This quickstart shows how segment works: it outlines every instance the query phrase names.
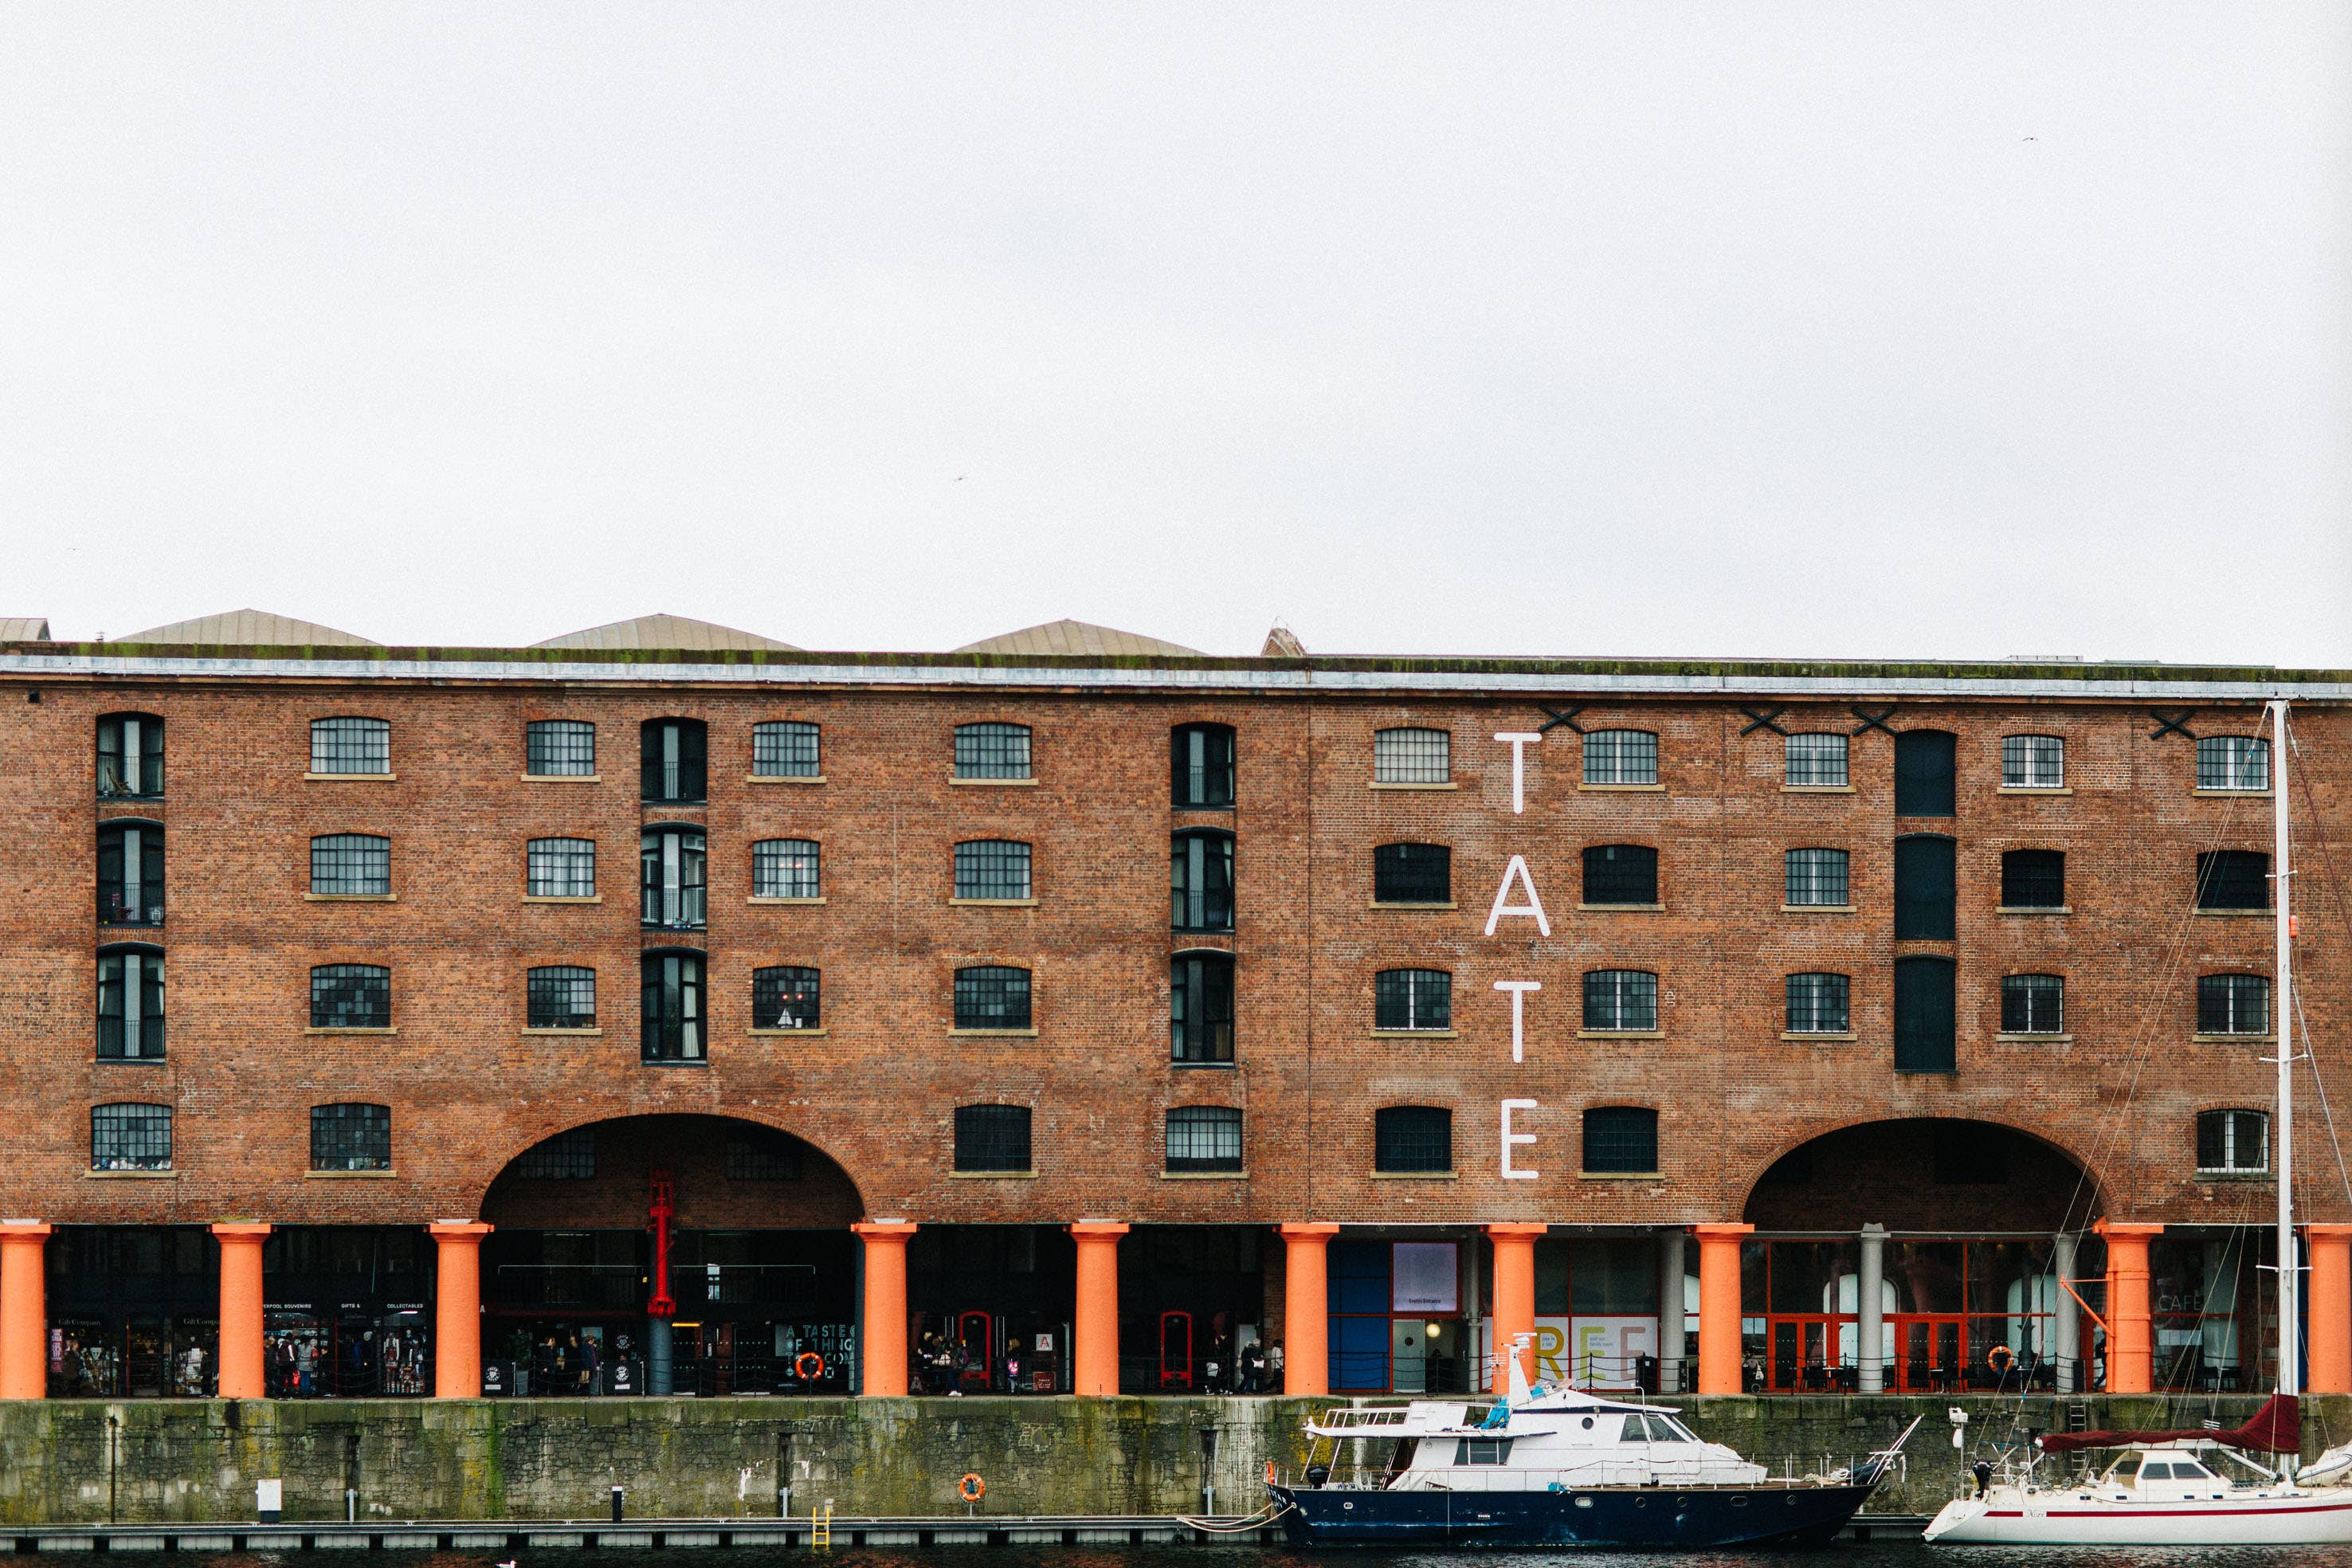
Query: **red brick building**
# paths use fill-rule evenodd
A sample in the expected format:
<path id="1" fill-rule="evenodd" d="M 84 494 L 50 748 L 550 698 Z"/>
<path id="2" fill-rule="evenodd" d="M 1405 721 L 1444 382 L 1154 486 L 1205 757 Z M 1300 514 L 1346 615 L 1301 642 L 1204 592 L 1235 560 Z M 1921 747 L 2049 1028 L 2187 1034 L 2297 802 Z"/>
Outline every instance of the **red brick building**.
<path id="1" fill-rule="evenodd" d="M 903 1388 L 912 1349 L 918 1386 L 1418 1388 L 1483 1384 L 1495 1333 L 1534 1329 L 1546 1373 L 1677 1387 L 2263 1384 L 2272 1082 L 2269 697 L 2293 698 L 2302 1006 L 2324 1074 L 2343 1023 L 2347 675 L 2235 668 L 1213 657 L 1067 622 L 944 655 L 818 653 L 664 616 L 513 650 L 391 647 L 247 612 L 102 644 L 54 643 L 33 623 L 0 648 L 0 1063 L 12 1111 L 0 1157 L 0 1394 L 472 1392 L 478 1372 L 559 1391 L 620 1363 L 655 1387 Z M 2314 1229 L 2314 1386 L 2352 1382 L 2343 1230 Z M 2305 1218 L 2352 1222 L 2339 1164 L 2313 1116 L 2297 1168 Z"/>

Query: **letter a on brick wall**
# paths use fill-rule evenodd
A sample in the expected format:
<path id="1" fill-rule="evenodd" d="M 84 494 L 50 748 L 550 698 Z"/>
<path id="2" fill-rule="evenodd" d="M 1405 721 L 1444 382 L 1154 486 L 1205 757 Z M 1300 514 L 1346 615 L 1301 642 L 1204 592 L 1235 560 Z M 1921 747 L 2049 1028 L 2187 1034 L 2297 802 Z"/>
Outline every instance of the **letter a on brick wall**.
<path id="1" fill-rule="evenodd" d="M 1495 898 L 1484 932 L 1486 937 L 1495 936 L 1499 920 L 1507 915 L 1531 917 L 1536 921 L 1541 935 L 1548 937 L 1551 934 L 1548 921 L 1527 864 L 1522 857 L 1515 855 L 1509 860 Z M 1528 901 L 1522 904 L 1507 903 L 1515 879 L 1525 889 Z"/>

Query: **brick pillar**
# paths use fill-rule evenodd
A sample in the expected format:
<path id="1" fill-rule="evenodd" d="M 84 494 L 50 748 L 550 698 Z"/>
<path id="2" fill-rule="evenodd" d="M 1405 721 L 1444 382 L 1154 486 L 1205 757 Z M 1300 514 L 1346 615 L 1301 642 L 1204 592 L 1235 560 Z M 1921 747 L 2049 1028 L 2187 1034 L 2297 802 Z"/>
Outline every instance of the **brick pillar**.
<path id="1" fill-rule="evenodd" d="M 478 1398 L 481 1394 L 481 1321 L 479 1249 L 482 1237 L 493 1230 L 491 1225 L 446 1219 L 427 1227 L 436 1243 L 436 1398 Z"/>
<path id="2" fill-rule="evenodd" d="M 1693 1226 L 1700 1251 L 1700 1314 L 1697 1392 L 1702 1394 L 1741 1393 L 1741 1241 L 1755 1229 L 1752 1225 L 1720 1223 Z"/>
<path id="3" fill-rule="evenodd" d="M 909 1222 L 897 1219 L 857 1223 L 850 1227 L 864 1242 L 864 1290 L 861 1329 L 861 1393 L 867 1397 L 899 1397 L 908 1394 L 908 1315 L 907 1297 L 907 1244 L 919 1226 Z"/>
<path id="4" fill-rule="evenodd" d="M 268 1224 L 215 1224 L 210 1228 L 219 1244 L 217 1394 L 223 1399 L 259 1399 L 267 1396 L 265 1363 L 263 1243 L 274 1228 Z"/>
<path id="5" fill-rule="evenodd" d="M 1490 1368 L 1490 1390 L 1499 1394 L 1508 1392 L 1507 1359 L 1515 1335 L 1532 1335 L 1535 1330 L 1534 1239 L 1549 1230 L 1546 1224 L 1497 1223 L 1485 1226 L 1493 1247 L 1493 1352 Z M 1519 1356 L 1523 1373 L 1533 1381 L 1535 1349 L 1531 1342 Z"/>
<path id="6" fill-rule="evenodd" d="M 1339 1228 L 1335 1223 L 1285 1224 L 1279 1227 L 1286 1242 L 1286 1290 L 1284 1394 L 1294 1395 L 1321 1395 L 1328 1393 L 1328 1327 L 1327 1245 Z"/>
<path id="7" fill-rule="evenodd" d="M 2352 1394 L 2352 1225 L 2315 1224 L 2303 1227 L 2308 1244 L 2310 1269 L 2307 1289 L 2307 1379 L 2305 1392 L 2312 1394 Z"/>
<path id="8" fill-rule="evenodd" d="M 1072 1322 L 1073 1392 L 1079 1395 L 1113 1396 L 1119 1393 L 1118 1241 L 1130 1227 L 1123 1223 L 1101 1220 L 1081 1220 L 1066 1227 L 1076 1242 L 1075 1309 Z"/>
<path id="9" fill-rule="evenodd" d="M 2143 1394 L 2152 1390 L 2154 1367 L 2152 1318 L 2147 1253 L 2148 1241 L 2165 1228 L 2159 1224 L 2100 1221 L 2093 1227 L 2105 1237 L 2107 1248 L 2107 1321 L 2109 1334 L 2106 1358 L 2106 1392 L 2113 1394 Z"/>
<path id="10" fill-rule="evenodd" d="M 47 1358 L 45 1277 L 45 1243 L 53 1227 L 35 1219 L 0 1221 L 0 1399 L 33 1399 L 46 1397 Z"/>

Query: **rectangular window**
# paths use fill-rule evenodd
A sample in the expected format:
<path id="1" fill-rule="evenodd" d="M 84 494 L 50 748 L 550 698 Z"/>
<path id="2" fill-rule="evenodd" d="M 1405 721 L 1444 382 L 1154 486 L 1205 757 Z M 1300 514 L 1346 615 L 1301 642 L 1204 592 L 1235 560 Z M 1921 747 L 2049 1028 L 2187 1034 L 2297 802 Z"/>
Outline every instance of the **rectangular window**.
<path id="1" fill-rule="evenodd" d="M 2011 735 L 2003 738 L 2003 786 L 2012 788 L 2059 788 L 2063 786 L 2063 739 L 2047 735 Z"/>
<path id="2" fill-rule="evenodd" d="M 1032 897 L 1032 847 L 1026 843 L 992 840 L 958 843 L 954 850 L 954 897 L 971 900 L 1024 900 Z"/>
<path id="3" fill-rule="evenodd" d="M 530 1180 L 593 1180 L 596 1174 L 596 1140 L 593 1127 L 583 1127 L 561 1133 L 534 1146 L 517 1158 L 513 1173 L 519 1178 Z"/>
<path id="4" fill-rule="evenodd" d="M 1956 847 L 1955 840 L 1938 836 L 1908 836 L 1895 839 L 1895 935 L 1897 940 L 1954 940 L 1956 935 Z"/>
<path id="5" fill-rule="evenodd" d="M 2060 909 L 2065 907 L 2065 857 L 2063 851 L 2029 849 L 2004 851 L 2001 860 L 2001 906 L 2014 909 Z"/>
<path id="6" fill-rule="evenodd" d="M 1028 1173 L 1032 1168 L 1032 1113 L 1028 1107 L 1003 1105 L 968 1105 L 956 1108 L 954 1123 L 954 1169 L 962 1173 Z"/>
<path id="7" fill-rule="evenodd" d="M 1380 903 L 1417 904 L 1442 904 L 1451 902 L 1450 847 L 1442 845 L 1402 843 L 1376 847 L 1373 852 L 1373 901 Z"/>
<path id="8" fill-rule="evenodd" d="M 1457 1466 L 1503 1466 L 1508 1464 L 1510 1450 L 1514 1438 L 1457 1438 L 1454 1463 Z"/>
<path id="9" fill-rule="evenodd" d="M 100 798 L 157 798 L 164 795 L 163 748 L 164 721 L 152 715 L 129 713 L 105 716 L 98 723 L 97 793 Z"/>
<path id="10" fill-rule="evenodd" d="M 532 897 L 585 898 L 595 895 L 596 847 L 593 840 L 572 838 L 544 838 L 530 840 L 527 847 L 527 889 Z"/>
<path id="11" fill-rule="evenodd" d="M 1789 975 L 1786 981 L 1786 1032 L 1793 1033 L 1844 1034 L 1850 1032 L 1850 979 L 1844 974 L 1808 972 Z"/>
<path id="12" fill-rule="evenodd" d="M 544 966 L 530 968 L 527 973 L 527 1026 L 533 1029 L 590 1029 L 596 1026 L 595 973 L 592 968 L 574 966 Z"/>
<path id="13" fill-rule="evenodd" d="M 2210 974 L 2199 977 L 2197 1033 L 2266 1035 L 2270 1029 L 2270 982 L 2267 976 L 2250 974 Z"/>
<path id="14" fill-rule="evenodd" d="M 1240 1173 L 1243 1169 L 1242 1110 L 1223 1107 L 1192 1106 L 1171 1108 L 1166 1116 L 1165 1168 L 1171 1172 Z"/>
<path id="15" fill-rule="evenodd" d="M 821 851 L 817 842 L 800 839 L 779 839 L 756 842 L 753 846 L 753 896 L 764 898 L 815 899 L 821 896 Z"/>
<path id="16" fill-rule="evenodd" d="M 2225 850 L 2200 852 L 2197 858 L 2197 908 L 2203 910 L 2258 910 L 2270 908 L 2269 856 L 2260 852 Z"/>
<path id="17" fill-rule="evenodd" d="M 1450 731 L 1421 728 L 1391 728 L 1375 733 L 1374 782 L 1382 784 L 1438 784 L 1450 783 Z"/>
<path id="18" fill-rule="evenodd" d="M 1582 1171 L 1589 1173 L 1645 1173 L 1658 1172 L 1657 1113 L 1652 1109 L 1631 1107 L 1595 1107 L 1583 1112 Z"/>
<path id="19" fill-rule="evenodd" d="M 1231 726 L 1206 723 L 1178 726 L 1172 731 L 1172 802 L 1179 809 L 1223 809 L 1234 805 L 1235 798 L 1235 732 Z"/>
<path id="20" fill-rule="evenodd" d="M 645 721 L 641 727 L 641 794 L 644 800 L 669 804 L 693 804 L 707 800 L 707 727 L 701 720 L 663 719 Z"/>
<path id="21" fill-rule="evenodd" d="M 2046 974 L 2019 974 L 2003 977 L 2001 994 L 2001 1033 L 2006 1034 L 2056 1034 L 2063 1032 L 2063 984 L 2062 977 Z"/>
<path id="22" fill-rule="evenodd" d="M 753 725 L 753 775 L 760 777 L 816 777 L 822 774 L 819 725 L 803 721 L 766 721 Z"/>
<path id="23" fill-rule="evenodd" d="M 1785 784 L 1798 787 L 1846 787 L 1849 784 L 1849 736 L 1832 733 L 1792 733 L 1785 738 Z"/>
<path id="24" fill-rule="evenodd" d="M 368 835 L 343 834 L 320 836 L 311 839 L 311 891 L 317 895 L 342 897 L 383 897 L 390 894 L 388 838 Z"/>
<path id="25" fill-rule="evenodd" d="M 641 845 L 641 925 L 673 930 L 701 930 L 707 926 L 707 874 L 704 834 L 698 830 L 669 828 L 644 833 Z"/>
<path id="26" fill-rule="evenodd" d="M 1412 1105 L 1381 1108 L 1375 1112 L 1375 1170 L 1380 1173 L 1446 1173 L 1453 1170 L 1450 1110 Z"/>
<path id="27" fill-rule="evenodd" d="M 1935 957 L 1899 958 L 1895 963 L 1895 1068 L 1896 1071 L 1948 1073 L 1956 1070 L 1956 967 L 1951 961 Z"/>
<path id="28" fill-rule="evenodd" d="M 1401 969 L 1378 972 L 1374 982 L 1375 1028 L 1386 1031 L 1447 1030 L 1452 1028 L 1450 1005 L 1452 975 L 1448 972 L 1422 969 Z"/>
<path id="29" fill-rule="evenodd" d="M 1031 973 L 1026 969 L 1001 966 L 972 966 L 957 970 L 954 980 L 954 1014 L 956 1028 L 986 1030 L 1027 1029 L 1032 1026 Z"/>
<path id="30" fill-rule="evenodd" d="M 380 1104 L 349 1103 L 315 1106 L 311 1111 L 311 1169 L 318 1171 L 389 1171 L 392 1167 L 389 1107 Z"/>
<path id="31" fill-rule="evenodd" d="M 2253 1110 L 2222 1110 L 2200 1113 L 2197 1122 L 2198 1170 L 2207 1173 L 2263 1173 L 2268 1171 L 2268 1114 Z"/>
<path id="32" fill-rule="evenodd" d="M 98 1057 L 104 1060 L 154 1059 L 165 1055 L 163 954 L 157 951 L 124 949 L 99 955 Z"/>
<path id="33" fill-rule="evenodd" d="M 148 823 L 109 822 L 100 826 L 98 839 L 98 919 L 104 925 L 161 926 L 164 918 L 164 831 L 160 826 Z"/>
<path id="34" fill-rule="evenodd" d="M 1171 1060 L 1191 1064 L 1227 1064 L 1234 1061 L 1234 966 L 1232 957 L 1219 952 L 1180 955 L 1171 960 Z"/>
<path id="35" fill-rule="evenodd" d="M 378 719 L 357 717 L 336 717 L 312 721 L 310 773 L 333 775 L 383 774 L 391 773 L 389 752 L 389 721 Z"/>
<path id="36" fill-rule="evenodd" d="M 593 722 L 569 720 L 530 721 L 526 731 L 526 772 L 532 776 L 590 776 L 595 773 L 595 729 Z"/>
<path id="37" fill-rule="evenodd" d="M 641 1060 L 658 1063 L 698 1062 L 705 1059 L 704 961 L 698 953 L 647 953 L 642 961 Z"/>
<path id="38" fill-rule="evenodd" d="M 1586 973 L 1583 986 L 1583 1028 L 1590 1031 L 1649 1032 L 1658 1029 L 1658 986 L 1656 974 L 1648 972 L 1608 970 Z"/>
<path id="39" fill-rule="evenodd" d="M 172 1166 L 172 1107 L 165 1105 L 124 1103 L 99 1105 L 92 1108 L 90 1169 L 99 1171 L 169 1170 Z"/>
<path id="40" fill-rule="evenodd" d="M 1635 731 L 1594 731 L 1583 737 L 1583 783 L 1597 785 L 1653 785 L 1658 783 L 1658 737 L 1653 732 Z"/>
<path id="41" fill-rule="evenodd" d="M 768 1029 L 815 1029 L 821 1026 L 820 972 L 816 968 L 801 966 L 775 966 L 753 971 L 753 1027 Z"/>
<path id="42" fill-rule="evenodd" d="M 1031 731 L 1028 726 L 998 722 L 982 722 L 957 726 L 954 732 L 954 775 L 959 778 L 998 779 L 1026 779 L 1032 777 Z"/>
<path id="43" fill-rule="evenodd" d="M 1172 835 L 1171 880 L 1172 930 L 1193 931 L 1231 931 L 1234 928 L 1234 839 L 1231 834 L 1212 830 L 1197 830 Z"/>
<path id="44" fill-rule="evenodd" d="M 391 1026 L 389 969 L 379 965 L 335 964 L 314 967 L 311 972 L 311 1027 L 318 1029 L 385 1029 Z"/>
<path id="45" fill-rule="evenodd" d="M 2197 789 L 2266 792 L 2270 787 L 2270 742 L 2265 739 L 2248 736 L 2210 736 L 2198 739 L 2196 754 Z"/>
<path id="46" fill-rule="evenodd" d="M 734 1181 L 793 1181 L 801 1179 L 804 1172 L 801 1143 L 783 1134 L 771 1131 L 729 1133 L 725 1143 L 726 1178 Z"/>
<path id="47" fill-rule="evenodd" d="M 1590 847 L 1581 851 L 1582 902 L 1591 905 L 1651 906 L 1659 902 L 1656 849 L 1637 845 L 1604 845 Z"/>
<path id="48" fill-rule="evenodd" d="M 1851 901 L 1849 890 L 1849 856 L 1846 850 L 1831 848 L 1799 848 L 1786 852 L 1784 901 L 1791 905 L 1847 906 Z"/>

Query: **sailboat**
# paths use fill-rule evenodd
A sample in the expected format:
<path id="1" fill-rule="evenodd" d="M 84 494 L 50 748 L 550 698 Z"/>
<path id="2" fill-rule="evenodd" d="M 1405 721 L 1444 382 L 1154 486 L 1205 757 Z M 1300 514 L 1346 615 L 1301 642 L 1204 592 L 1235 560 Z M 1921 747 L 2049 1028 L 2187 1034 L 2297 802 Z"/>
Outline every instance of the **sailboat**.
<path id="1" fill-rule="evenodd" d="M 2044 1435 L 1996 1480 L 1981 1468 L 1976 1493 L 1947 1504 L 1924 1532 L 1927 1541 L 1962 1544 L 2043 1545 L 2228 1545 L 2352 1543 L 2352 1489 L 2312 1481 L 2352 1473 L 2352 1446 L 2330 1451 L 2298 1480 L 2301 1443 L 2298 1249 L 2293 1217 L 2293 1075 L 2294 1028 L 2287 770 L 2287 701 L 2268 703 L 2273 724 L 2277 1102 L 2274 1146 L 2277 1167 L 2278 1382 L 2273 1396 L 2252 1420 L 2234 1429 L 2099 1431 Z M 2050 1455 L 2096 1449 L 2118 1453 L 2105 1470 L 2089 1479 L 2035 1474 L 2040 1461 Z"/>

